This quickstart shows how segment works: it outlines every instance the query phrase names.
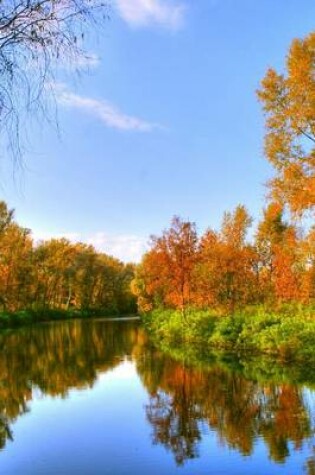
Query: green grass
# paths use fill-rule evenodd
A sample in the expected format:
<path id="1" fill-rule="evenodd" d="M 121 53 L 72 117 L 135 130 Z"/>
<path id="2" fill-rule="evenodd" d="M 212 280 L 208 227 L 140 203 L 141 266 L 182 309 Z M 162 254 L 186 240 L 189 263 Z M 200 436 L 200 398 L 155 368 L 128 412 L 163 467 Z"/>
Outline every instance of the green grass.
<path id="1" fill-rule="evenodd" d="M 315 362 L 315 306 L 292 305 L 280 306 L 274 311 L 260 307 L 252 307 L 231 316 L 219 316 L 215 312 L 190 310 L 184 320 L 180 312 L 172 310 L 155 311 L 142 317 L 145 324 L 156 340 L 175 346 L 181 343 L 188 343 L 200 345 L 204 349 L 220 349 L 241 354 L 267 354 L 278 358 L 283 361 L 310 362 Z"/>

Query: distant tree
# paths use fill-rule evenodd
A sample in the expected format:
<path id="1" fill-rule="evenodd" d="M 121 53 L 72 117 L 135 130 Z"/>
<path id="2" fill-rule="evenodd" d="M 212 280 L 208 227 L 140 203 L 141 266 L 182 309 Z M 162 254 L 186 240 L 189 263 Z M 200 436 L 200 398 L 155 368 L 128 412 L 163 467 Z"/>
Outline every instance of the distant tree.
<path id="1" fill-rule="evenodd" d="M 13 218 L 14 212 L 13 210 L 9 210 L 7 205 L 4 201 L 0 201 L 0 235 L 3 233 L 11 222 Z"/>
<path id="2" fill-rule="evenodd" d="M 294 225 L 286 223 L 283 216 L 283 207 L 277 203 L 270 203 L 268 207 L 264 210 L 262 221 L 259 223 L 256 235 L 256 246 L 259 259 L 259 282 L 260 292 L 263 300 L 271 300 L 275 298 L 281 301 L 296 300 L 299 296 L 299 282 L 302 282 L 301 276 L 300 259 L 300 244 L 297 230 Z"/>
<path id="3" fill-rule="evenodd" d="M 197 244 L 197 236 L 195 224 L 188 221 L 184 221 L 175 216 L 172 221 L 170 228 L 163 232 L 162 236 L 152 236 L 151 249 L 144 257 L 137 274 L 136 293 L 140 298 L 140 306 L 143 309 L 149 309 L 154 304 L 158 306 L 168 305 L 180 309 L 184 318 L 187 306 L 189 306 L 192 301 L 193 280 L 192 275 L 196 258 Z"/>
<path id="4" fill-rule="evenodd" d="M 252 223 L 252 219 L 249 215 L 247 209 L 242 205 L 238 205 L 235 209 L 233 213 L 229 212 L 224 213 L 222 225 L 221 230 L 221 236 L 223 241 L 227 244 L 232 245 L 237 248 L 242 248 L 245 244 L 246 237 L 248 230 Z"/>
<path id="5" fill-rule="evenodd" d="M 84 55 L 84 38 L 89 26 L 93 26 L 107 15 L 109 3 L 105 0 L 5 0 L 0 3 L 0 125 L 7 132 L 10 144 L 14 153 L 19 153 L 20 142 L 19 138 L 23 112 L 28 111 L 37 112 L 44 107 L 43 92 L 46 86 L 50 84 L 54 75 L 54 66 L 58 63 L 64 64 L 69 63 L 76 64 Z"/>
<path id="6" fill-rule="evenodd" d="M 225 305 L 232 313 L 236 307 L 241 306 L 247 303 L 252 303 L 255 298 L 255 294 L 254 287 L 256 282 L 254 270 L 255 253 L 252 247 L 246 241 L 248 231 L 252 223 L 252 219 L 247 210 L 243 205 L 238 205 L 232 213 L 228 212 L 224 214 L 220 235 L 220 243 L 218 251 L 219 258 L 217 273 L 220 277 L 217 288 L 218 290 L 218 302 Z"/>
<path id="7" fill-rule="evenodd" d="M 306 211 L 314 210 L 315 204 L 315 31 L 303 39 L 295 39 L 292 43 L 286 59 L 286 73 L 280 74 L 273 69 L 269 69 L 262 81 L 258 96 L 263 105 L 266 118 L 265 155 L 276 170 L 276 177 L 270 182 L 273 198 L 289 206 L 294 214 L 300 215 Z"/>

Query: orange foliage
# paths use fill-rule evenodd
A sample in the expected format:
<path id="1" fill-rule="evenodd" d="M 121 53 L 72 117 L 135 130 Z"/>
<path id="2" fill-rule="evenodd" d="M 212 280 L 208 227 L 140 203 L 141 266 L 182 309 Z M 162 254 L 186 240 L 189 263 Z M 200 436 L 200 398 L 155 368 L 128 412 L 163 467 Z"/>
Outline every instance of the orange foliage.
<path id="1" fill-rule="evenodd" d="M 184 311 L 186 307 L 205 308 L 213 307 L 226 313 L 249 304 L 299 301 L 306 302 L 315 296 L 315 231 L 313 230 L 303 240 L 295 226 L 284 221 L 282 206 L 278 203 L 270 203 L 264 211 L 262 220 L 258 226 L 254 242 L 250 244 L 246 238 L 251 219 L 243 206 L 238 206 L 233 213 L 225 213 L 220 232 L 209 229 L 198 240 L 194 224 L 174 218 L 169 230 L 163 232 L 162 237 L 153 237 L 150 251 L 146 253 L 138 269 L 135 284 L 140 310 L 146 312 L 158 307 L 167 307 L 180 309 Z"/>

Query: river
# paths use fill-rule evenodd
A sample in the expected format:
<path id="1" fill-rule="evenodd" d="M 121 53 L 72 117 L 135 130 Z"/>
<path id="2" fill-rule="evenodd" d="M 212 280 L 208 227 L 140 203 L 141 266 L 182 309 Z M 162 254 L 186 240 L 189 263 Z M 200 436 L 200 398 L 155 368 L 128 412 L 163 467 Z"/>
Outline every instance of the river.
<path id="1" fill-rule="evenodd" d="M 155 348 L 138 321 L 75 320 L 34 326 L 0 334 L 0 473 L 6 475 L 66 474 L 71 475 L 218 475 L 222 474 L 241 475 L 315 475 L 315 368 L 282 367 L 267 359 L 251 360 L 213 355 L 200 356 L 175 350 L 163 352 Z"/>

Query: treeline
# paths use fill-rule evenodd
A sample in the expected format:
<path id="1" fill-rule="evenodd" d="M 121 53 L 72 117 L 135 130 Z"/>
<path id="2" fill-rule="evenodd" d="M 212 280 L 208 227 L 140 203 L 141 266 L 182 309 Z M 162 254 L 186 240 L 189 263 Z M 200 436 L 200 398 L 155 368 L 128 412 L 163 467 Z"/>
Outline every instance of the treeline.
<path id="1" fill-rule="evenodd" d="M 150 311 L 155 308 L 170 308 L 181 309 L 184 314 L 188 307 L 201 308 L 214 308 L 223 313 L 229 313 L 249 305 L 262 304 L 274 306 L 279 303 L 290 302 L 310 303 L 315 296 L 315 227 L 303 236 L 295 225 L 287 223 L 283 217 L 283 210 L 278 204 L 272 203 L 264 210 L 263 217 L 251 242 L 247 238 L 247 233 L 252 221 L 245 207 L 240 205 L 231 213 L 225 213 L 220 230 L 208 229 L 202 236 L 198 237 L 195 224 L 175 217 L 169 229 L 164 231 L 160 237 L 152 237 L 151 248 L 145 255 L 138 269 L 134 286 L 135 291 L 138 295 L 139 308 L 143 311 Z"/>
<path id="2" fill-rule="evenodd" d="M 3 315 L 26 310 L 43 313 L 51 311 L 68 312 L 83 314 L 98 314 L 111 315 L 136 312 L 136 304 L 135 299 L 130 290 L 130 284 L 134 276 L 134 266 L 130 264 L 124 264 L 118 260 L 103 253 L 98 253 L 92 246 L 81 243 L 72 243 L 65 239 L 53 239 L 41 242 L 37 244 L 33 242 L 30 230 L 19 226 L 14 220 L 13 211 L 8 209 L 6 203 L 0 201 L 0 310 Z"/>

